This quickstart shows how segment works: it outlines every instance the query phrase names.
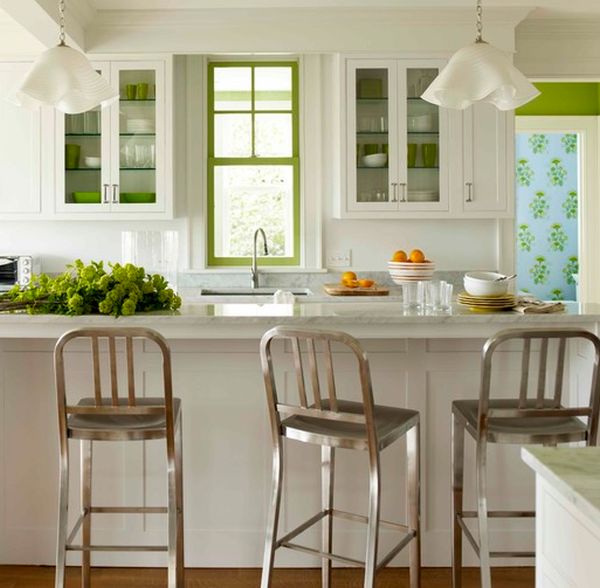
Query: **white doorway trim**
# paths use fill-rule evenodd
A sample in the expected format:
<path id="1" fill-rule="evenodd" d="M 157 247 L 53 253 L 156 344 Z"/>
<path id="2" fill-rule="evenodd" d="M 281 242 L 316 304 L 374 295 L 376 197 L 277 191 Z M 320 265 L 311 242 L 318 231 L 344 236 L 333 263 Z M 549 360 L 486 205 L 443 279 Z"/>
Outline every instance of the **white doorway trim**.
<path id="1" fill-rule="evenodd" d="M 578 214 L 579 252 L 579 301 L 586 303 L 593 302 L 600 303 L 600 200 L 598 190 L 600 183 L 599 153 L 598 149 L 600 128 L 598 116 L 516 116 L 515 132 L 576 132 L 581 138 L 579 169 L 583 171 L 579 181 L 579 210 Z M 504 233 L 502 258 L 509 263 L 514 273 L 516 254 L 515 223 L 514 219 Z"/>

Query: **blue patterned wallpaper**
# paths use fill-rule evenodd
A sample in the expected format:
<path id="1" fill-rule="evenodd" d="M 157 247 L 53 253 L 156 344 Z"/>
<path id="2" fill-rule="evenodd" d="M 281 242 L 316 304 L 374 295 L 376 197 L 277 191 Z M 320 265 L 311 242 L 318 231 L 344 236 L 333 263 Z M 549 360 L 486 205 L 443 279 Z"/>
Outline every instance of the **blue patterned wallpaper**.
<path id="1" fill-rule="evenodd" d="M 576 300 L 575 281 L 571 275 L 578 272 L 578 139 L 576 134 L 549 133 L 543 134 L 519 132 L 516 138 L 516 218 L 517 240 L 517 290 L 531 293 L 544 300 Z"/>

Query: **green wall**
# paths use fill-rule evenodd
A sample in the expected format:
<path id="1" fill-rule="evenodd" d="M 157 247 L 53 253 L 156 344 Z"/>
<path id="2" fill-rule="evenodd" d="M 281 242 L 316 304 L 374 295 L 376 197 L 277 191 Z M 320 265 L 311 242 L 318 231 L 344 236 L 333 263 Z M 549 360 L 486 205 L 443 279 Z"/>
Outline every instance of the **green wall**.
<path id="1" fill-rule="evenodd" d="M 542 94 L 534 100 L 516 110 L 516 115 L 527 116 L 566 116 L 570 115 L 581 116 L 593 116 L 600 115 L 600 83 L 592 82 L 571 83 L 555 82 L 539 82 L 534 84 Z"/>

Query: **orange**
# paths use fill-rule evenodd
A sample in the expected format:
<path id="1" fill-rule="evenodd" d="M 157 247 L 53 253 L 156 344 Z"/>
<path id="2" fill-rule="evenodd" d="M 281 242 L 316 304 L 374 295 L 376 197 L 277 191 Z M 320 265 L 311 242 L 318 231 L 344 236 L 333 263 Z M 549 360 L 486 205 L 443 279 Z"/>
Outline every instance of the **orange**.
<path id="1" fill-rule="evenodd" d="M 358 283 L 360 287 L 368 288 L 374 285 L 374 280 L 370 279 L 360 279 L 359 278 Z"/>
<path id="2" fill-rule="evenodd" d="M 344 286 L 348 287 L 349 288 L 354 288 L 358 287 L 359 283 L 359 281 L 358 280 L 354 280 L 348 279 L 350 280 L 344 280 L 343 282 Z"/>
<path id="3" fill-rule="evenodd" d="M 342 274 L 341 278 L 341 282 L 344 283 L 345 281 L 356 280 L 357 276 L 354 272 L 350 271 L 347 271 Z"/>
<path id="4" fill-rule="evenodd" d="M 397 262 L 406 262 L 408 258 L 406 252 L 402 250 L 398 250 L 393 254 L 392 259 L 392 261 Z"/>
<path id="5" fill-rule="evenodd" d="M 409 257 L 412 262 L 417 263 L 422 263 L 425 261 L 425 257 L 424 253 L 420 250 L 419 249 L 415 249 L 413 250 L 412 250 Z"/>

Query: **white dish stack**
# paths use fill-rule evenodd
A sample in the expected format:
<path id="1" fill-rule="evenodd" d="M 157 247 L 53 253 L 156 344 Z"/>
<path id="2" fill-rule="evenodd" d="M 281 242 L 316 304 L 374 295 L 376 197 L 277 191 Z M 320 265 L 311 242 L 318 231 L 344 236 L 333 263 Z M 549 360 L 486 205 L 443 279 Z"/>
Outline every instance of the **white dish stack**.
<path id="1" fill-rule="evenodd" d="M 388 261 L 388 270 L 393 281 L 397 284 L 401 284 L 410 282 L 425 281 L 432 280 L 435 269 L 435 263 L 430 261 L 421 263 L 407 262 L 400 262 Z"/>
<path id="2" fill-rule="evenodd" d="M 150 133 L 154 132 L 154 128 L 153 121 L 148 119 L 129 119 L 126 124 L 128 133 Z"/>

